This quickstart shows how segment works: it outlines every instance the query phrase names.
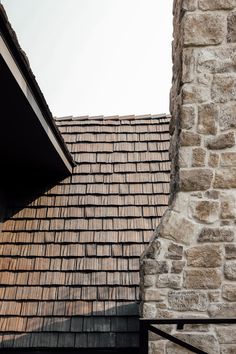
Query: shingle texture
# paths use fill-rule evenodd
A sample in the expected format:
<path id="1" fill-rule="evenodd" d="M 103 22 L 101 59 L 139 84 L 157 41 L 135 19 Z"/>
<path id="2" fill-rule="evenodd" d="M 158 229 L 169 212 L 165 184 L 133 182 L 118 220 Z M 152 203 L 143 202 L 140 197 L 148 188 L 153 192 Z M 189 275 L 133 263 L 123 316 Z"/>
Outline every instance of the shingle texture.
<path id="1" fill-rule="evenodd" d="M 139 258 L 165 210 L 168 204 L 170 163 L 168 151 L 169 145 L 169 116 L 129 116 L 125 117 L 67 117 L 55 120 L 77 164 L 72 175 L 52 187 L 26 206 L 9 211 L 11 216 L 4 223 L 0 241 L 0 324 L 1 346 L 10 347 L 132 347 L 138 346 L 139 262 Z"/>

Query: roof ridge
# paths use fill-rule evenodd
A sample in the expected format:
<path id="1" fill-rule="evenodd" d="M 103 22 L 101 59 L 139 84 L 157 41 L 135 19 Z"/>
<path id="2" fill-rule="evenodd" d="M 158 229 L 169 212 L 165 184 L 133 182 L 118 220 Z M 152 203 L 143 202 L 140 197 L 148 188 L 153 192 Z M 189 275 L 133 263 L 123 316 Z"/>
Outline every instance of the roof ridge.
<path id="1" fill-rule="evenodd" d="M 57 121 L 62 121 L 66 120 L 73 121 L 93 121 L 100 120 L 98 121 L 105 120 L 103 121 L 110 120 L 116 120 L 120 121 L 125 120 L 144 120 L 153 119 L 166 118 L 170 118 L 170 115 L 165 113 L 161 113 L 163 114 L 153 114 L 133 115 L 126 115 L 118 116 L 120 115 L 105 116 L 101 115 L 95 116 L 91 116 L 87 115 L 83 116 L 77 116 L 75 117 L 71 115 L 70 116 L 56 117 L 53 118 Z"/>

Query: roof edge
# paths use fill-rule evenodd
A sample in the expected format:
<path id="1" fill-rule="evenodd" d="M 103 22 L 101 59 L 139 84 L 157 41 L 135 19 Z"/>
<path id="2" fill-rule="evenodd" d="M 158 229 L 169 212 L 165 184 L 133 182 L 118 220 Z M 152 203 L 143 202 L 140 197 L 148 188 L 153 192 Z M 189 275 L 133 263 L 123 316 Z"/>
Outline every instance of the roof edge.
<path id="1" fill-rule="evenodd" d="M 0 31 L 2 35 L 5 39 L 10 50 L 24 76 L 27 81 L 38 104 L 43 114 L 45 120 L 51 129 L 61 148 L 69 162 L 72 167 L 76 165 L 59 130 L 56 125 L 51 112 L 46 101 L 42 92 L 38 84 L 30 66 L 29 61 L 25 53 L 20 46 L 17 36 L 11 25 L 9 21 L 5 10 L 2 4 L 0 2 Z"/>
<path id="2" fill-rule="evenodd" d="M 169 119 L 171 117 L 170 114 L 167 114 L 163 113 L 161 114 L 154 114 L 134 115 L 128 115 L 118 116 L 120 115 L 106 116 L 101 115 L 95 116 L 87 116 L 89 115 L 83 116 L 77 116 L 75 117 L 71 115 L 71 116 L 58 117 L 54 117 L 55 120 L 59 122 L 62 121 L 104 121 L 113 120 L 117 121 L 128 120 L 148 120 L 165 118 Z"/>

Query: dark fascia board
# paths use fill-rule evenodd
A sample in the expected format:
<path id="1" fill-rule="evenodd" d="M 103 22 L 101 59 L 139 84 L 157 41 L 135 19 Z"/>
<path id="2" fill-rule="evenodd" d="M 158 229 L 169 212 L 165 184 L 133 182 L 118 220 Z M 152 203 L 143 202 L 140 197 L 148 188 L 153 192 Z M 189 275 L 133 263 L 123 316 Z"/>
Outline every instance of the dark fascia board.
<path id="1" fill-rule="evenodd" d="M 67 161 L 66 165 L 69 172 L 71 173 L 74 165 L 75 167 L 75 163 L 55 123 L 51 112 L 41 91 L 33 73 L 31 69 L 27 58 L 25 54 L 22 50 L 18 42 L 17 37 L 8 20 L 4 8 L 0 3 L 0 39 L 4 42 L 16 65 L 21 73 L 27 84 L 27 85 L 31 92 L 30 93 L 28 89 L 28 99 L 32 105 L 33 101 L 35 101 L 37 108 L 41 111 L 41 115 L 50 129 L 55 139 L 59 145 Z"/>

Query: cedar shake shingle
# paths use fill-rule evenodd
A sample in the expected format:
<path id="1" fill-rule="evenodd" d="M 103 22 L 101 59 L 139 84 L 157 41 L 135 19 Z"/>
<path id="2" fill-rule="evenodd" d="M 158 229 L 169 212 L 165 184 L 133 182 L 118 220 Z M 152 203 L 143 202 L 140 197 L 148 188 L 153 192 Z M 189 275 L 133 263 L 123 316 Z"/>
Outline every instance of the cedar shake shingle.
<path id="1" fill-rule="evenodd" d="M 0 326 L 3 339 L 9 339 L 7 346 L 24 347 L 64 347 L 87 348 L 137 346 L 139 289 L 139 258 L 166 208 L 168 204 L 170 163 L 169 158 L 169 116 L 136 116 L 118 117 L 67 117 L 55 121 L 77 164 L 72 175 L 51 186 L 27 204 L 10 205 L 0 238 L 0 300 Z"/>

